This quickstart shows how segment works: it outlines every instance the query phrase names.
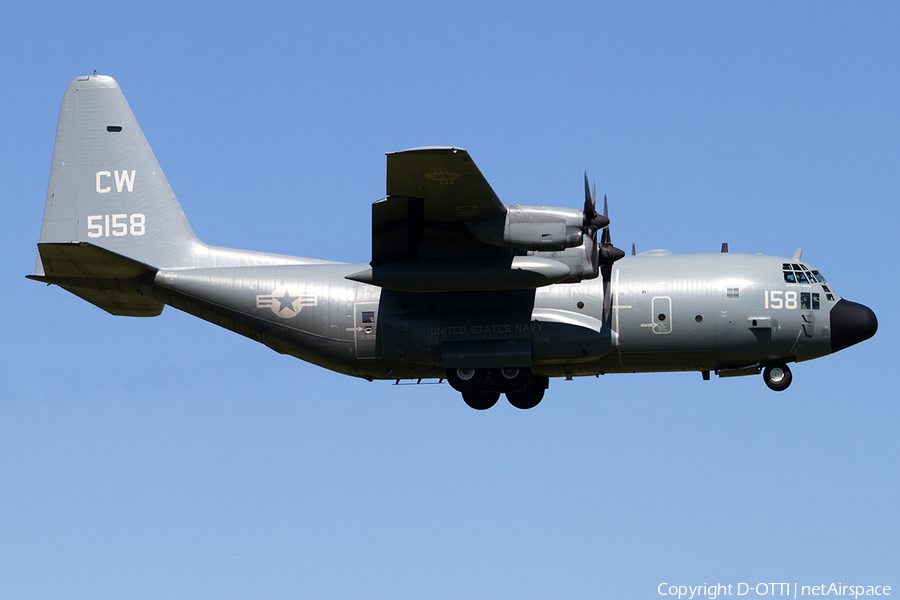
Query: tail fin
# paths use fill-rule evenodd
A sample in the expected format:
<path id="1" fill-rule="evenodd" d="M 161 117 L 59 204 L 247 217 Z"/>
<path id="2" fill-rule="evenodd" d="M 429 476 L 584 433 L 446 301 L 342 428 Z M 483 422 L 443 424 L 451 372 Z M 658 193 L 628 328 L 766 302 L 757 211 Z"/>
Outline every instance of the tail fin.
<path id="1" fill-rule="evenodd" d="M 152 316 L 160 313 L 164 306 L 155 296 L 154 277 L 159 269 L 185 267 L 317 264 L 331 262 L 303 258 L 209 246 L 198 240 L 114 78 L 95 74 L 78 78 L 69 83 L 61 107 L 35 271 L 29 278 L 58 285 L 115 315 Z"/>
<path id="2" fill-rule="evenodd" d="M 62 101 L 39 245 L 78 242 L 85 242 L 147 265 L 169 267 L 186 265 L 192 248 L 202 245 L 194 234 L 180 205 L 115 80 L 96 74 L 70 81 Z M 45 252 L 40 251 L 36 275 L 51 275 Z"/>
<path id="3" fill-rule="evenodd" d="M 187 266 L 198 249 L 206 248 L 195 236 L 167 180 L 115 80 L 95 74 L 70 81 L 61 106 L 38 250 L 39 254 L 33 279 L 56 284 L 113 314 L 137 316 L 155 316 L 164 306 L 150 294 L 146 284 L 157 268 Z"/>

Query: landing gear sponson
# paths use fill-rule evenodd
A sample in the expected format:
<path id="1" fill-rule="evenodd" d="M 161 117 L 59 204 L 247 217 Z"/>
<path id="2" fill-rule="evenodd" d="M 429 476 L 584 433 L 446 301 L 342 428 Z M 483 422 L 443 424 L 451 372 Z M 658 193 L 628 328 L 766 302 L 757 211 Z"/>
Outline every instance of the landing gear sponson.
<path id="1" fill-rule="evenodd" d="M 473 368 L 447 369 L 447 380 L 453 388 L 461 393 L 466 404 L 475 410 L 485 410 L 495 405 L 503 392 L 512 406 L 523 410 L 535 407 L 542 399 L 549 383 L 548 377 L 533 377 L 530 368 L 497 368 L 493 369 Z"/>

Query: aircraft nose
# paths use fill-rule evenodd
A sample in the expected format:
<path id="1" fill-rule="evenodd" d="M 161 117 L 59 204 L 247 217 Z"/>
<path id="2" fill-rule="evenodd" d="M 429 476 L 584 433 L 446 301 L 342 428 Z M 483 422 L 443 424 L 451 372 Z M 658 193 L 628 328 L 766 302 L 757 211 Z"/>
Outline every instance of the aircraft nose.
<path id="1" fill-rule="evenodd" d="M 842 299 L 830 310 L 831 328 L 831 340 L 832 352 L 836 352 L 870 338 L 877 332 L 877 318 L 872 310 L 861 304 Z"/>

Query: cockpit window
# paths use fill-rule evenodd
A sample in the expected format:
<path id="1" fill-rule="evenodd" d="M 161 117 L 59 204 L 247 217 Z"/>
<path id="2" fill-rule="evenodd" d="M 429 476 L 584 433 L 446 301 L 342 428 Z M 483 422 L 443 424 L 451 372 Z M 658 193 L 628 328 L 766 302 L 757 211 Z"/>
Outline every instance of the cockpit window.
<path id="1" fill-rule="evenodd" d="M 798 283 L 809 284 L 822 283 L 826 292 L 830 291 L 823 285 L 827 282 L 825 278 L 819 271 L 809 269 L 804 264 L 782 263 L 783 275 L 785 283 Z"/>

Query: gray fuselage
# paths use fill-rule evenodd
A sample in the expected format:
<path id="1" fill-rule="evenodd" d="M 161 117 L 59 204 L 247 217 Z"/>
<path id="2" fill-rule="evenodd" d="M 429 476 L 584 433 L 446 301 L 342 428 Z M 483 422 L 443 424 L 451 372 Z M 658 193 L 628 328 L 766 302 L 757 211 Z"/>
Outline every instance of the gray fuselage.
<path id="1" fill-rule="evenodd" d="M 530 366 L 535 374 L 547 376 L 580 376 L 619 372 L 740 370 L 776 360 L 803 361 L 832 353 L 831 309 L 841 300 L 824 281 L 787 282 L 783 266 L 798 262 L 773 256 L 738 254 L 675 255 L 662 250 L 623 258 L 612 267 L 610 309 L 606 315 L 602 279 L 513 292 L 420 293 L 392 291 L 344 279 L 366 265 L 335 263 L 263 266 L 163 269 L 157 273 L 152 286 L 159 300 L 260 341 L 278 351 L 342 373 L 372 379 L 444 378 L 444 369 L 465 364 L 472 367 Z M 814 268 L 798 270 L 810 277 Z"/>

